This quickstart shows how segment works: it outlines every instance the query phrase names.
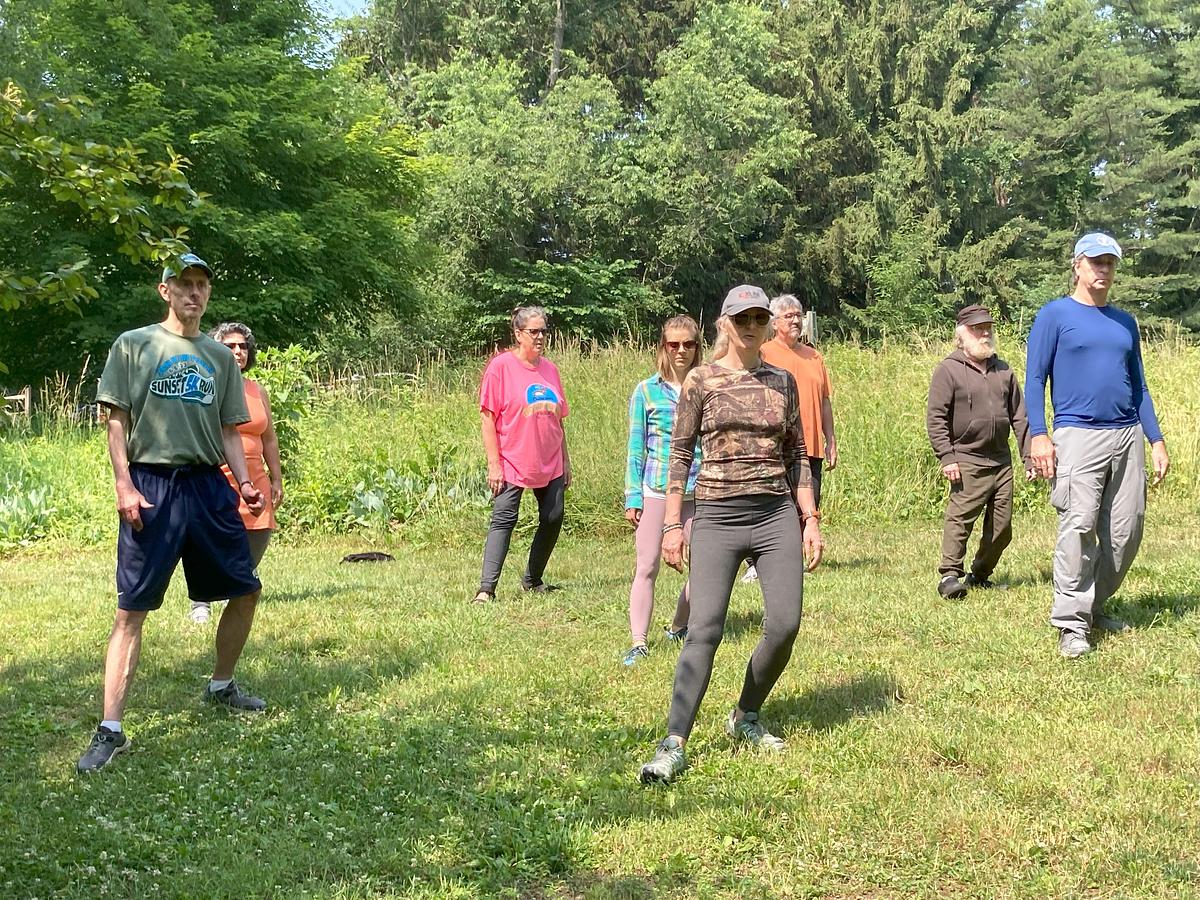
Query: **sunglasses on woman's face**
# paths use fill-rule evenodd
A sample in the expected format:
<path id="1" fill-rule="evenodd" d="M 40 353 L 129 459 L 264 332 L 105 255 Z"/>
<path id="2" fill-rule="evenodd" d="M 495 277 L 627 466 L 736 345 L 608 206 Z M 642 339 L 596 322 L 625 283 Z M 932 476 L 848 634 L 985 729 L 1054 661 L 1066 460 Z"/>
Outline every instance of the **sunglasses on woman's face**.
<path id="1" fill-rule="evenodd" d="M 746 312 L 738 313 L 732 316 L 733 323 L 739 327 L 744 327 L 751 324 L 761 327 L 767 326 L 770 322 L 771 317 L 768 311 L 762 310 L 754 313 Z"/>
<path id="2" fill-rule="evenodd" d="M 550 332 L 550 328 L 535 328 L 537 329 L 522 328 L 521 331 L 533 337 L 542 336 L 547 336 Z"/>
<path id="3" fill-rule="evenodd" d="M 694 340 L 686 340 L 684 341 L 665 341 L 664 344 L 671 352 L 678 352 L 681 350 L 694 350 L 698 343 Z"/>
<path id="4" fill-rule="evenodd" d="M 248 344 L 244 342 L 224 342 L 224 345 L 232 350 L 248 350 Z"/>

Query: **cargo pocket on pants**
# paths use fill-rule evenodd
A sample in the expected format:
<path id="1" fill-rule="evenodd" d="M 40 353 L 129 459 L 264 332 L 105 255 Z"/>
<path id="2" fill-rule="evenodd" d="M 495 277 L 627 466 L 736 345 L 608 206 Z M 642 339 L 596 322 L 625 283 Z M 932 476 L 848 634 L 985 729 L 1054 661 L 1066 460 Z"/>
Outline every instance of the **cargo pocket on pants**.
<path id="1" fill-rule="evenodd" d="M 1058 466 L 1054 476 L 1051 481 L 1050 498 L 1051 505 L 1060 513 L 1066 512 L 1070 505 L 1070 468 Z"/>

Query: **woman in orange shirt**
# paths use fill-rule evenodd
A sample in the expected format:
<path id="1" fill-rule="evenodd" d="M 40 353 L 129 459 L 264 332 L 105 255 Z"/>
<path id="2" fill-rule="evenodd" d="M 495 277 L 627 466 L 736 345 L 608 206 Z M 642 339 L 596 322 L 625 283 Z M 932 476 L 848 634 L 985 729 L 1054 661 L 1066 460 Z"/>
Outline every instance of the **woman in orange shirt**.
<path id="1" fill-rule="evenodd" d="M 240 500 L 239 511 L 246 529 L 252 558 L 256 569 L 264 555 L 276 524 L 274 512 L 281 502 L 283 497 L 278 441 L 274 427 L 267 393 L 257 382 L 244 377 L 245 402 L 251 419 L 238 427 L 242 440 L 249 478 L 264 497 L 271 498 L 258 515 L 252 514 L 244 500 Z M 256 359 L 256 343 L 252 332 L 248 326 L 236 321 L 219 324 L 209 335 L 229 348 L 242 372 L 254 366 Z M 204 623 L 210 620 L 209 603 L 193 601 L 190 615 L 193 622 Z M 222 466 L 224 473 L 236 490 L 235 478 L 227 466 Z"/>

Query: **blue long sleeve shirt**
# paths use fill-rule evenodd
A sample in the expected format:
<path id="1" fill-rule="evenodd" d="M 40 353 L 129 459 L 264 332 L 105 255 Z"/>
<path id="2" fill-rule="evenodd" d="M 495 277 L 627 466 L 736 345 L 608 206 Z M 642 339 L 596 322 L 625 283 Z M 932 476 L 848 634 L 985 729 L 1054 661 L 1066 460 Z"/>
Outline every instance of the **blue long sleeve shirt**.
<path id="1" fill-rule="evenodd" d="M 1093 307 L 1064 296 L 1047 303 L 1037 314 L 1028 339 L 1025 390 L 1025 400 L 1031 437 L 1048 434 L 1045 418 L 1045 387 L 1049 377 L 1055 428 L 1071 426 L 1094 429 L 1114 429 L 1140 423 L 1151 444 L 1163 438 L 1145 379 L 1138 328 L 1133 315 L 1109 305 Z"/>
<path id="2" fill-rule="evenodd" d="M 631 397 L 629 408 L 629 432 L 625 489 L 625 508 L 643 509 L 644 491 L 648 488 L 661 494 L 666 492 L 669 455 L 678 399 L 678 390 L 657 374 L 638 384 Z M 687 480 L 686 493 L 693 494 L 700 464 L 701 454 L 697 441 L 694 460 Z"/>

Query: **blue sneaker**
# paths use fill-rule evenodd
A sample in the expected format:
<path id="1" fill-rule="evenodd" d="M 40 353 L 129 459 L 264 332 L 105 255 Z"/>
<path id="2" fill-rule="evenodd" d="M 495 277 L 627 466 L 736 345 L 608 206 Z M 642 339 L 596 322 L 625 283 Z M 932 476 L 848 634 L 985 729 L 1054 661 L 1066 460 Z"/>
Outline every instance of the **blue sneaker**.
<path id="1" fill-rule="evenodd" d="M 685 625 L 677 631 L 672 631 L 669 626 L 664 626 L 664 639 L 671 643 L 682 644 L 686 638 L 689 628 Z"/>
<path id="2" fill-rule="evenodd" d="M 629 649 L 623 658 L 622 662 L 625 667 L 633 667 L 640 659 L 649 657 L 648 648 L 644 645 L 635 645 Z"/>

